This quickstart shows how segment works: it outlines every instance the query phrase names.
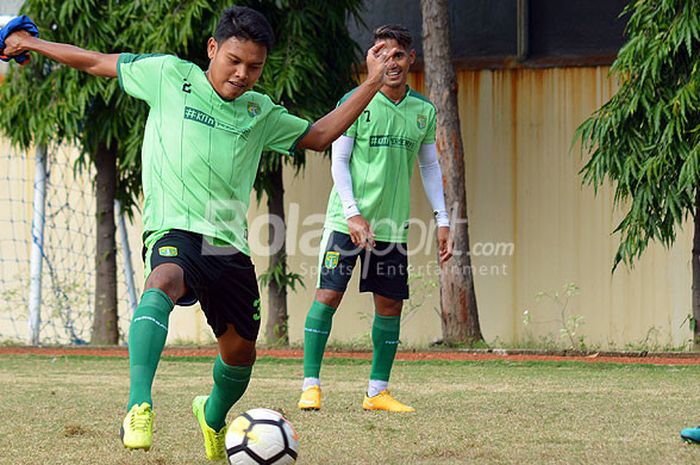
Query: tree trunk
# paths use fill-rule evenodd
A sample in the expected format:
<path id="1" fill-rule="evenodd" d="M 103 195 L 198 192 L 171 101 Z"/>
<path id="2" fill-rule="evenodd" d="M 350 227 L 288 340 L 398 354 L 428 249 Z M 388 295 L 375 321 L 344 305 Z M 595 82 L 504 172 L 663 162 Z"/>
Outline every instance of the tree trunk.
<path id="1" fill-rule="evenodd" d="M 116 147 L 108 147 L 103 142 L 98 147 L 94 162 L 97 170 L 95 182 L 96 198 L 96 239 L 95 268 L 96 272 L 95 287 L 94 317 L 91 343 L 105 345 L 117 345 L 119 340 L 117 302 L 115 225 L 114 216 L 114 205 L 117 175 Z"/>
<path id="2" fill-rule="evenodd" d="M 695 204 L 694 227 L 694 235 L 692 253 L 692 300 L 693 318 L 692 323 L 694 347 L 696 350 L 700 349 L 700 188 L 696 189 Z"/>
<path id="3" fill-rule="evenodd" d="M 284 203 L 283 166 L 281 159 L 279 165 L 268 173 L 268 178 L 271 186 L 268 193 L 268 211 L 271 218 L 269 225 L 269 244 L 276 249 L 270 257 L 270 271 L 275 270 L 274 276 L 286 276 L 286 233 Z M 286 346 L 289 344 L 288 331 L 287 290 L 285 284 L 279 285 L 274 279 L 270 279 L 268 287 L 268 303 L 269 309 L 266 327 L 266 339 L 269 344 Z"/>
<path id="4" fill-rule="evenodd" d="M 483 339 L 480 328 L 469 250 L 469 242 L 465 180 L 464 158 L 457 101 L 457 84 L 451 61 L 449 38 L 448 0 L 421 0 L 423 23 L 423 42 L 426 82 L 430 99 L 437 107 L 437 148 L 440 158 L 448 213 L 452 222 L 451 227 L 454 244 L 454 257 L 442 267 L 440 275 L 440 288 L 443 341 L 447 344 L 472 344 Z"/>

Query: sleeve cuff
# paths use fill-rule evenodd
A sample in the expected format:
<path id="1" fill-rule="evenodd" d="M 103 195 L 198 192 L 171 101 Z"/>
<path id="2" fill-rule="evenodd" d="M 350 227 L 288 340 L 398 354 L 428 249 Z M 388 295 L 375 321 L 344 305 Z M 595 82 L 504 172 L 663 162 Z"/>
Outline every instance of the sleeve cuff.
<path id="1" fill-rule="evenodd" d="M 438 211 L 434 212 L 437 227 L 449 227 L 450 225 L 449 218 L 447 212 L 443 210 L 444 211 Z"/>
<path id="2" fill-rule="evenodd" d="M 123 52 L 119 57 L 117 61 L 117 75 L 119 87 L 124 91 L 125 91 L 121 67 L 124 61 L 125 55 Z"/>
<path id="3" fill-rule="evenodd" d="M 301 140 L 302 139 L 307 135 L 310 130 L 312 126 L 312 122 L 308 122 L 306 129 L 302 132 L 300 136 L 295 140 L 293 144 L 288 151 L 291 154 L 293 154 L 297 147 L 297 146 Z"/>
<path id="4" fill-rule="evenodd" d="M 345 220 L 355 216 L 361 215 L 361 213 L 358 208 L 356 204 L 353 204 L 349 206 L 343 208 Z"/>

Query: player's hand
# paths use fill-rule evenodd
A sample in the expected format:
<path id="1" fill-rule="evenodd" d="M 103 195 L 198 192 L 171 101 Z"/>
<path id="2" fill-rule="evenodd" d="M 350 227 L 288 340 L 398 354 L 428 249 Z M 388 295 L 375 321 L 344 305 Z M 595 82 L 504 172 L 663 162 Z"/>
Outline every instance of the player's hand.
<path id="1" fill-rule="evenodd" d="M 386 71 L 390 61 L 397 51 L 397 48 L 392 48 L 391 50 L 387 50 L 385 43 L 380 42 L 369 49 L 366 59 L 368 74 L 367 80 L 374 82 L 384 82 Z"/>
<path id="2" fill-rule="evenodd" d="M 450 235 L 450 227 L 438 227 L 437 233 L 439 260 L 440 265 L 442 265 L 452 257 L 453 248 L 452 241 Z"/>
<path id="3" fill-rule="evenodd" d="M 27 51 L 26 45 L 33 37 L 30 33 L 24 30 L 19 30 L 9 35 L 5 40 L 5 49 L 0 50 L 0 54 L 10 57 L 19 55 L 26 51 Z"/>
<path id="4" fill-rule="evenodd" d="M 348 226 L 351 239 L 354 245 L 366 249 L 371 249 L 376 245 L 374 239 L 374 234 L 369 223 L 367 221 L 362 215 L 357 215 L 348 219 Z"/>

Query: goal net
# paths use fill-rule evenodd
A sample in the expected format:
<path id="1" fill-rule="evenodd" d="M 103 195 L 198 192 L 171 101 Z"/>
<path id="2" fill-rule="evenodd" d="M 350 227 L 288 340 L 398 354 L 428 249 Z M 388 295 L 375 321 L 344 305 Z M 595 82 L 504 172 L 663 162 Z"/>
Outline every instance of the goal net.
<path id="1" fill-rule="evenodd" d="M 92 182 L 95 173 L 88 163 L 84 166 L 77 165 L 78 151 L 62 145 L 27 153 L 10 148 L 7 141 L 0 141 L 0 343 L 63 344 L 83 344 L 89 341 L 93 316 L 95 273 L 95 201 Z M 125 265 L 130 265 L 130 257 L 124 255 L 128 248 L 128 239 L 117 216 L 118 306 L 121 334 L 130 319 L 137 290 L 133 283 L 133 272 L 125 270 Z"/>

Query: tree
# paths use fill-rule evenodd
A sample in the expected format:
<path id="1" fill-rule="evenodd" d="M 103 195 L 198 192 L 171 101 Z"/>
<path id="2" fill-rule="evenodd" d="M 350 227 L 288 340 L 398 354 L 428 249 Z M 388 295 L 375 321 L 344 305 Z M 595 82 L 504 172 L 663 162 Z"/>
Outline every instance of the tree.
<path id="1" fill-rule="evenodd" d="M 5 85 L 0 88 L 0 129 L 16 144 L 26 149 L 33 143 L 76 143 L 81 149 L 80 163 L 93 162 L 97 170 L 95 185 L 97 200 L 96 298 L 92 343 L 113 344 L 118 342 L 113 201 L 115 194 L 127 209 L 133 207 L 140 189 L 140 150 L 148 108 L 144 103 L 121 93 L 116 80 L 95 78 L 37 56 L 27 68 L 12 68 Z M 349 36 L 346 25 L 349 17 L 358 19 L 362 0 L 327 2 L 320 0 L 251 0 L 234 2 L 260 10 L 271 22 L 277 37 L 277 44 L 271 52 L 257 89 L 268 94 L 298 115 L 311 119 L 320 117 L 353 84 L 351 68 L 358 48 Z M 230 0 L 208 1 L 204 0 L 140 2 L 77 0 L 28 0 L 22 10 L 38 23 L 41 37 L 107 53 L 117 53 L 122 51 L 172 53 L 207 68 L 206 41 L 215 31 L 221 12 L 232 4 Z M 268 339 L 280 339 L 286 344 L 286 287 L 295 285 L 301 277 L 286 270 L 286 251 L 284 246 L 272 257 L 270 270 L 262 276 L 270 285 L 270 321 Z M 270 213 L 284 219 L 282 173 L 282 159 L 299 170 L 305 165 L 304 153 L 284 158 L 278 154 L 264 154 L 255 189 L 268 193 Z M 271 230 L 271 241 L 284 239 L 285 231 Z"/>
<path id="2" fill-rule="evenodd" d="M 115 195 L 128 208 L 132 206 L 139 184 L 139 165 L 132 162 L 138 159 L 140 136 L 134 132 L 145 124 L 146 106 L 140 102 L 129 98 L 119 91 L 116 80 L 99 79 L 55 63 L 41 56 L 34 56 L 30 64 L 22 68 L 12 66 L 5 82 L 0 88 L 0 130 L 16 145 L 26 150 L 31 144 L 77 144 L 80 149 L 79 164 L 94 163 L 96 168 L 95 182 L 96 204 L 96 269 L 94 315 L 91 341 L 97 344 L 117 344 L 119 335 L 118 331 L 116 285 L 116 254 L 114 212 Z M 73 0 L 27 0 L 21 11 L 33 18 L 39 27 L 41 36 L 49 40 L 78 44 L 84 47 L 109 53 L 118 51 L 125 46 L 117 33 L 126 26 L 126 18 L 115 13 L 120 3 L 115 1 L 100 2 Z"/>
<path id="3" fill-rule="evenodd" d="M 471 266 L 465 183 L 464 151 L 460 131 L 457 97 L 457 87 L 454 69 L 452 65 L 450 52 L 448 0 L 421 0 L 424 57 L 426 81 L 430 100 L 437 106 L 437 148 L 443 172 L 446 202 L 452 223 L 451 227 L 454 244 L 454 256 L 451 261 L 444 265 L 440 274 L 440 288 L 443 341 L 448 344 L 472 344 L 483 340 L 479 322 L 476 297 Z"/>
<path id="4" fill-rule="evenodd" d="M 270 12 L 268 17 L 271 21 L 280 45 L 270 55 L 259 87 L 275 100 L 281 102 L 292 112 L 311 120 L 315 120 L 328 112 L 339 98 L 354 85 L 352 68 L 357 56 L 358 46 L 349 35 L 347 28 L 348 19 L 360 20 L 361 0 L 348 0 L 329 2 L 322 0 L 295 1 L 283 2 L 276 11 Z M 289 341 L 288 337 L 287 286 L 293 290 L 297 284 L 303 285 L 302 277 L 287 270 L 286 235 L 284 205 L 283 163 L 293 167 L 297 172 L 303 168 L 306 162 L 304 151 L 297 151 L 294 156 L 283 157 L 275 153 L 264 153 L 255 186 L 259 202 L 263 192 L 267 195 L 268 212 L 272 220 L 269 224 L 269 242 L 272 253 L 268 270 L 260 278 L 262 283 L 268 286 L 268 314 L 265 333 L 268 344 L 287 345 Z"/>
<path id="5" fill-rule="evenodd" d="M 582 141 L 582 152 L 591 155 L 581 172 L 583 183 L 598 189 L 608 179 L 613 183 L 615 205 L 626 210 L 624 218 L 614 231 L 620 234 L 620 243 L 614 258 L 613 272 L 621 262 L 631 267 L 651 241 L 657 241 L 669 248 L 676 240 L 676 231 L 688 217 L 694 216 L 692 308 L 692 324 L 700 319 L 700 191 L 698 184 L 700 173 L 700 2 L 696 0 L 661 0 L 653 2 L 639 0 L 629 3 L 624 12 L 629 18 L 626 28 L 627 41 L 612 66 L 611 75 L 621 83 L 617 93 L 578 128 L 575 139 Z M 695 340 L 700 336 L 700 325 L 693 324 Z"/>

